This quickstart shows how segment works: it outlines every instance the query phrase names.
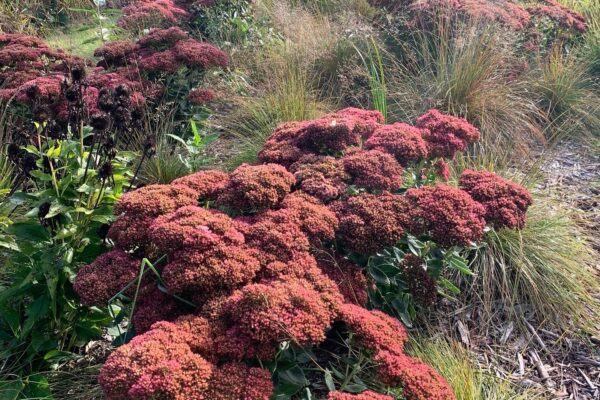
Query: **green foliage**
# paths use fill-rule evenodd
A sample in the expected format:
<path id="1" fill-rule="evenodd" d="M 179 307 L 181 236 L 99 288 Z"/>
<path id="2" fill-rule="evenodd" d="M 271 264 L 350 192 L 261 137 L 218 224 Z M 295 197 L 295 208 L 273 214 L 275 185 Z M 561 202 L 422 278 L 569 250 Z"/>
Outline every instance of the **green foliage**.
<path id="1" fill-rule="evenodd" d="M 111 162 L 111 175 L 100 173 L 106 162 L 100 150 L 83 144 L 86 136 L 91 135 L 91 130 L 84 128 L 80 139 L 41 140 L 44 125 L 38 125 L 38 146 L 28 145 L 23 148 L 36 159 L 36 167 L 30 171 L 23 190 L 15 192 L 1 204 L 2 213 L 13 220 L 3 226 L 0 244 L 4 247 L 4 282 L 0 288 L 0 356 L 5 362 L 0 370 L 0 377 L 13 375 L 25 377 L 47 365 L 56 366 L 74 357 L 73 350 L 100 335 L 102 328 L 113 322 L 106 310 L 82 308 L 71 284 L 79 266 L 92 261 L 106 249 L 102 232 L 104 226 L 113 220 L 112 207 L 130 181 L 133 155 L 122 151 Z M 8 381 L 9 386 L 22 384 L 23 393 L 47 385 L 30 377 Z"/>
<path id="2" fill-rule="evenodd" d="M 44 39 L 51 48 L 62 49 L 70 53 L 78 56 L 92 58 L 95 49 L 101 46 L 106 42 L 110 40 L 121 40 L 125 34 L 115 25 L 120 14 L 120 10 L 108 10 L 84 9 L 78 12 L 85 16 L 87 20 L 83 23 L 68 26 L 61 30 L 54 30 L 48 33 Z"/>
<path id="3" fill-rule="evenodd" d="M 299 399 L 304 400 L 314 400 L 324 398 L 327 392 L 336 390 L 348 393 L 360 393 L 366 390 L 372 390 L 390 395 L 398 399 L 403 399 L 399 389 L 393 389 L 383 386 L 377 378 L 376 367 L 369 352 L 359 346 L 355 346 L 352 336 L 345 334 L 335 326 L 329 333 L 328 338 L 323 344 L 312 349 L 299 347 L 290 342 L 282 342 L 276 355 L 272 361 L 262 363 L 262 367 L 269 369 L 272 373 L 275 386 L 273 398 L 279 400 Z"/>
<path id="4" fill-rule="evenodd" d="M 243 44 L 249 40 L 252 35 L 258 33 L 257 25 L 254 19 L 253 6 L 252 1 L 246 0 L 217 0 L 209 7 L 202 7 L 193 23 L 194 27 L 198 29 L 211 41 L 218 43 Z"/>
<path id="5" fill-rule="evenodd" d="M 455 271 L 462 275 L 473 276 L 467 261 L 462 255 L 466 251 L 457 247 L 446 249 L 439 248 L 433 241 L 422 241 L 410 235 L 392 248 L 384 250 L 379 254 L 368 259 L 365 266 L 367 274 L 377 286 L 369 291 L 369 299 L 372 306 L 397 317 L 408 327 L 412 327 L 420 307 L 410 292 L 403 273 L 402 262 L 406 254 L 412 254 L 424 260 L 428 274 L 438 282 L 438 290 L 441 295 L 450 296 L 458 294 L 459 290 L 451 281 L 445 278 L 448 274 L 448 270 Z M 364 261 L 354 260 L 360 265 L 365 265 Z"/>
<path id="6" fill-rule="evenodd" d="M 367 55 L 363 55 L 357 47 L 357 50 L 369 74 L 369 81 L 371 93 L 372 108 L 381 112 L 385 120 L 388 120 L 387 94 L 384 61 L 377 43 L 373 39 Z"/>

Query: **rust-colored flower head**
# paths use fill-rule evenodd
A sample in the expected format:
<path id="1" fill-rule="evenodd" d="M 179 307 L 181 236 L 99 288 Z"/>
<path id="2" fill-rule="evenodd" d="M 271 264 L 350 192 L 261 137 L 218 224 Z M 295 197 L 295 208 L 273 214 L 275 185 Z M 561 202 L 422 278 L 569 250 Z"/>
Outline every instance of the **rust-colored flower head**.
<path id="1" fill-rule="evenodd" d="M 498 229 L 502 228 L 519 229 L 524 227 L 526 223 L 526 214 L 529 207 L 533 202 L 533 198 L 527 189 L 515 183 L 505 179 L 493 173 L 485 171 L 475 171 L 466 169 L 460 177 L 460 187 L 471 195 L 474 200 L 483 205 L 485 209 L 485 221 Z"/>
<path id="2" fill-rule="evenodd" d="M 347 190 L 351 178 L 345 170 L 343 164 L 340 160 L 330 156 L 322 156 L 309 154 L 303 157 L 297 162 L 292 165 L 290 169 L 294 174 L 296 185 L 304 192 L 319 199 L 324 202 L 328 202 L 342 196 Z"/>
<path id="3" fill-rule="evenodd" d="M 209 384 L 214 366 L 203 357 L 193 352 L 187 342 L 188 332 L 179 328 L 175 323 L 161 322 L 154 325 L 152 329 L 144 334 L 136 337 L 128 343 L 114 351 L 109 357 L 102 368 L 98 380 L 108 400 L 125 400 L 167 398 L 176 400 L 197 399 L 203 399 Z"/>
<path id="4" fill-rule="evenodd" d="M 331 211 L 317 199 L 307 194 L 300 192 L 294 192 L 286 197 L 281 205 L 282 209 L 267 212 L 260 217 L 260 221 L 270 220 L 277 223 L 285 224 L 290 223 L 295 224 L 300 227 L 312 244 L 318 244 L 324 241 L 332 241 L 335 237 L 335 233 L 338 227 L 338 220 L 334 213 Z"/>
<path id="5" fill-rule="evenodd" d="M 186 294 L 220 292 L 236 289 L 251 282 L 260 268 L 260 264 L 252 252 L 240 246 L 216 245 L 209 250 L 185 249 L 175 253 L 171 262 L 164 267 L 163 278 L 168 289 L 173 293 L 184 295 Z"/>
<path id="6" fill-rule="evenodd" d="M 424 130 L 412 126 L 404 123 L 397 123 L 390 125 L 383 125 L 377 128 L 364 144 L 364 149 L 374 149 L 384 151 L 393 155 L 401 165 L 406 166 L 412 163 L 425 159 L 428 155 L 427 144 L 423 138 Z"/>
<path id="7" fill-rule="evenodd" d="M 431 306 L 436 303 L 437 295 L 437 281 L 427 272 L 424 260 L 419 257 L 412 254 L 407 254 L 402 261 L 401 265 L 403 278 L 408 288 L 409 293 L 413 296 L 415 302 L 425 307 Z"/>
<path id="8" fill-rule="evenodd" d="M 336 283 L 346 303 L 349 303 L 364 306 L 368 300 L 367 288 L 369 283 L 362 269 L 347 259 L 340 256 L 322 250 L 315 255 L 318 263 L 318 268 L 327 276 Z"/>
<path id="9" fill-rule="evenodd" d="M 174 211 L 184 206 L 197 204 L 196 192 L 187 187 L 178 185 L 149 185 L 131 192 L 124 194 L 114 208 L 115 215 L 119 215 L 123 213 L 140 218 L 144 216 L 149 217 L 154 217 Z"/>
<path id="10" fill-rule="evenodd" d="M 272 164 L 259 165 L 255 166 L 244 164 L 239 167 L 230 175 L 230 179 L 227 186 L 218 198 L 219 203 L 239 211 L 250 213 L 276 207 L 290 191 L 294 181 L 293 175 L 280 165 Z"/>
<path id="11" fill-rule="evenodd" d="M 417 119 L 415 127 L 425 129 L 423 137 L 427 143 L 429 155 L 431 157 L 442 157 L 453 158 L 457 152 L 466 150 L 468 145 L 479 140 L 480 136 L 480 131 L 463 118 L 442 114 L 439 110 L 432 109 Z"/>
<path id="12" fill-rule="evenodd" d="M 390 396 L 381 394 L 369 390 L 356 394 L 346 393 L 337 391 L 328 393 L 327 400 L 394 400 L 394 398 Z"/>
<path id="13" fill-rule="evenodd" d="M 99 257 L 92 263 L 81 268 L 77 275 L 73 286 L 80 298 L 83 304 L 89 305 L 106 306 L 109 300 L 125 287 L 138 276 L 140 268 L 140 261 L 133 258 L 125 252 L 119 250 L 115 250 L 104 254 Z"/>
<path id="14" fill-rule="evenodd" d="M 179 178 L 173 181 L 172 184 L 186 186 L 197 192 L 198 198 L 201 201 L 215 201 L 221 193 L 227 186 L 229 180 L 229 176 L 227 173 L 215 170 L 208 171 L 203 171 Z"/>
<path id="15" fill-rule="evenodd" d="M 275 353 L 278 343 L 285 340 L 291 340 L 301 346 L 320 343 L 325 337 L 325 332 L 333 321 L 334 315 L 331 309 L 321 295 L 311 287 L 310 283 L 299 280 L 290 280 L 283 282 L 274 282 L 270 284 L 260 284 L 248 285 L 232 295 L 224 304 L 221 316 L 226 328 L 226 336 L 220 339 L 223 343 L 218 342 L 217 346 L 222 344 L 222 350 L 233 352 L 232 356 L 258 356 L 264 358 L 269 358 Z M 245 347 L 239 348 L 236 343 L 244 343 Z M 233 343 L 229 342 L 229 338 L 233 339 Z"/>
<path id="16" fill-rule="evenodd" d="M 396 244 L 405 234 L 405 228 L 408 223 L 408 203 L 403 196 L 384 193 L 379 195 L 371 194 L 362 194 L 350 197 L 334 203 L 331 207 L 338 217 L 340 225 L 338 234 L 346 246 L 353 251 L 364 254 L 373 254 L 389 246 Z"/>
<path id="17" fill-rule="evenodd" d="M 244 236 L 236 230 L 232 219 L 227 215 L 217 210 L 204 208 L 196 206 L 184 206 L 175 211 L 156 218 L 149 228 L 148 236 L 158 250 L 164 254 L 170 254 L 182 248 L 195 249 L 203 251 L 209 250 L 214 246 L 222 244 L 229 245 L 240 245 L 244 243 Z"/>
<path id="18" fill-rule="evenodd" d="M 479 203 L 475 202 L 467 192 L 447 185 L 439 184 L 433 187 L 424 187 L 417 189 L 409 189 L 405 196 L 409 203 L 409 231 L 416 235 L 428 235 L 437 243 L 442 246 L 468 246 L 473 242 L 481 239 L 485 228 L 484 209 Z"/>
<path id="19" fill-rule="evenodd" d="M 213 400 L 270 400 L 273 390 L 273 384 L 270 372 L 266 369 L 249 367 L 243 363 L 231 362 L 214 369 L 206 398 Z"/>
<path id="20" fill-rule="evenodd" d="M 357 150 L 348 153 L 341 161 L 347 174 L 351 177 L 352 184 L 358 187 L 376 191 L 394 191 L 399 189 L 402 185 L 402 177 L 403 169 L 393 156 L 387 153 L 377 150 Z"/>

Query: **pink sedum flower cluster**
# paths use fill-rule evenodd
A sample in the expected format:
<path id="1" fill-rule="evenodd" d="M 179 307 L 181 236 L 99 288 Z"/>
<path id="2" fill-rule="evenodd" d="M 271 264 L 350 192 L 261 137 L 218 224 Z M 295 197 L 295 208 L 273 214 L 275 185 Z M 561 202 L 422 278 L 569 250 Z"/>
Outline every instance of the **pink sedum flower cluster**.
<path id="1" fill-rule="evenodd" d="M 82 270 L 74 285 L 85 304 L 100 304 L 124 288 L 136 275 L 142 258 L 167 257 L 159 267 L 164 287 L 159 290 L 151 279 L 143 280 L 133 324 L 139 336 L 112 354 L 102 371 L 100 382 L 109 399 L 180 398 L 266 400 L 274 389 L 268 372 L 252 366 L 256 359 L 268 360 L 274 357 L 281 342 L 288 341 L 304 347 L 320 346 L 333 325 L 345 324 L 356 343 L 373 354 L 380 380 L 386 385 L 401 386 L 408 400 L 455 399 L 447 383 L 433 369 L 403 353 L 407 335 L 401 323 L 382 312 L 365 310 L 371 283 L 350 256 L 368 257 L 398 242 L 408 233 L 430 237 L 442 246 L 467 245 L 481 238 L 488 217 L 496 224 L 496 216 L 486 213 L 485 204 L 496 200 L 503 204 L 516 193 L 508 182 L 464 175 L 459 188 L 439 184 L 404 190 L 403 171 L 426 162 L 440 175 L 447 175 L 447 164 L 433 168 L 432 156 L 440 147 L 449 158 L 477 137 L 479 132 L 464 120 L 432 111 L 422 118 L 419 128 L 403 124 L 384 125 L 378 112 L 348 109 L 317 120 L 287 124 L 276 130 L 261 155 L 266 164 L 241 166 L 231 173 L 204 171 L 178 179 L 169 185 L 151 185 L 124 195 L 114 208 L 118 218 L 108 234 L 117 248 Z M 427 275 L 421 259 L 405 259 L 403 272 L 415 298 L 428 306 L 435 301 L 436 282 Z M 330 399 L 362 398 L 385 399 L 384 395 L 366 392 L 356 395 L 333 392 Z M 112 277 L 109 285 L 102 281 L 107 270 Z M 522 203 L 515 204 L 520 213 L 527 210 Z"/>

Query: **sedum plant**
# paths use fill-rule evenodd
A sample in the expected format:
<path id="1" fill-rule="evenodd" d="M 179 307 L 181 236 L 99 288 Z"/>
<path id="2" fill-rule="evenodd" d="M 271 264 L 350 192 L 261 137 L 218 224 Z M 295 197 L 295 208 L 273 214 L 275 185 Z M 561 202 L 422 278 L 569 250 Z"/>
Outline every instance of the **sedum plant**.
<path id="1" fill-rule="evenodd" d="M 170 185 L 150 185 L 124 195 L 113 208 L 118 217 L 107 234 L 115 247 L 79 271 L 73 287 L 85 305 L 102 307 L 119 302 L 130 305 L 133 339 L 110 355 L 98 379 L 108 399 L 177 398 L 270 399 L 311 398 L 346 399 L 456 399 L 448 384 L 433 368 L 405 354 L 406 328 L 419 310 L 434 306 L 439 292 L 457 290 L 447 278 L 453 269 L 470 274 L 466 258 L 489 229 L 522 229 L 531 197 L 523 187 L 487 172 L 465 170 L 457 188 L 444 182 L 449 176 L 447 161 L 479 139 L 479 131 L 464 120 L 431 110 L 416 120 L 416 124 L 384 124 L 381 112 L 348 108 L 315 120 L 284 123 L 269 137 L 258 157 L 263 164 L 240 166 L 231 173 L 205 171 L 174 180 Z"/>

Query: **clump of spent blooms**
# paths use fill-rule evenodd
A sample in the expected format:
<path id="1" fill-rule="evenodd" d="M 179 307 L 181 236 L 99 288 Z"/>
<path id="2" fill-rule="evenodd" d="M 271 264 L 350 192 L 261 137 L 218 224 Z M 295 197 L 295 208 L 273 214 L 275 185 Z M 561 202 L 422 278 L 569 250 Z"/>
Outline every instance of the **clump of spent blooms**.
<path id="1" fill-rule="evenodd" d="M 328 394 L 327 400 L 394 400 L 392 396 L 385 395 L 371 391 L 365 391 L 361 393 L 356 394 L 346 393 L 335 391 Z"/>
<path id="2" fill-rule="evenodd" d="M 266 266 L 270 263 L 277 261 L 287 263 L 301 254 L 307 253 L 310 248 L 308 239 L 299 226 L 292 222 L 288 222 L 284 223 L 275 221 L 269 218 L 265 218 L 253 224 L 245 234 L 246 244 L 258 251 L 257 257 L 260 259 L 261 265 Z"/>
<path id="3" fill-rule="evenodd" d="M 404 347 L 408 339 L 407 331 L 400 321 L 378 310 L 367 310 L 359 306 L 352 304 L 343 304 L 339 310 L 338 320 L 344 322 L 349 331 L 353 333 L 353 337 L 359 345 L 361 345 L 376 352 L 388 352 L 394 354 L 404 354 Z"/>
<path id="4" fill-rule="evenodd" d="M 376 191 L 394 191 L 399 189 L 402 185 L 402 177 L 403 169 L 393 156 L 387 153 L 377 150 L 358 150 L 350 152 L 345 156 L 341 160 L 345 170 L 351 178 L 352 184 L 358 187 Z"/>
<path id="5" fill-rule="evenodd" d="M 485 220 L 496 228 L 501 228 L 520 229 L 524 227 L 526 222 L 526 214 L 529 207 L 533 202 L 531 194 L 522 186 L 501 177 L 493 173 L 485 171 L 475 171 L 466 169 L 462 174 L 459 181 L 460 187 L 471 195 L 474 200 L 483 205 L 485 209 Z"/>
<path id="6" fill-rule="evenodd" d="M 137 249 L 138 248 L 143 248 L 149 244 L 148 236 L 148 229 L 153 221 L 153 217 L 139 217 L 127 215 L 123 215 L 111 224 L 107 237 L 112 240 L 117 248 L 128 251 Z"/>
<path id="7" fill-rule="evenodd" d="M 425 114 L 419 117 L 416 122 L 416 127 L 424 129 L 423 137 L 427 143 L 429 156 L 432 157 L 442 157 L 453 158 L 457 152 L 466 150 L 468 145 L 479 140 L 480 136 L 480 131 L 463 118 L 442 114 L 439 110 L 432 109 Z"/>
<path id="8" fill-rule="evenodd" d="M 214 342 L 212 336 L 211 326 L 208 320 L 204 317 L 190 314 L 179 317 L 173 322 L 183 334 L 187 344 L 189 345 L 193 352 L 197 353 L 209 360 L 214 359 Z"/>
<path id="9" fill-rule="evenodd" d="M 369 283 L 363 271 L 356 265 L 347 259 L 336 255 L 333 255 L 323 251 L 317 254 L 316 257 L 319 269 L 327 276 L 337 284 L 339 290 L 343 297 L 345 302 L 362 306 L 366 304 L 368 300 L 368 295 L 367 290 Z"/>
<path id="10" fill-rule="evenodd" d="M 262 216 L 261 220 L 267 219 L 279 223 L 292 223 L 298 225 L 312 244 L 317 244 L 323 241 L 329 241 L 335 239 L 335 233 L 338 227 L 338 220 L 334 213 L 331 211 L 317 199 L 307 194 L 300 192 L 295 192 L 285 197 L 281 205 L 282 208 L 276 211 L 270 211 Z"/>
<path id="11" fill-rule="evenodd" d="M 175 52 L 168 50 L 167 51 L 157 52 L 146 55 L 140 58 L 138 66 L 139 70 L 147 73 L 158 72 L 172 74 L 176 72 L 183 67 L 177 58 Z"/>
<path id="12" fill-rule="evenodd" d="M 94 262 L 81 268 L 77 275 L 73 286 L 75 290 L 80 297 L 82 303 L 88 305 L 106 306 L 108 301 L 138 276 L 140 268 L 140 261 L 133 258 L 125 252 L 118 250 L 114 250 L 99 256 Z"/>
<path id="13" fill-rule="evenodd" d="M 260 162 L 267 162 L 278 163 L 288 167 L 306 154 L 329 154 L 343 151 L 349 147 L 360 145 L 361 139 L 367 139 L 383 120 L 383 116 L 378 111 L 369 111 L 352 108 L 347 108 L 311 121 L 293 122 L 284 124 L 278 127 L 272 135 L 268 138 L 259 155 Z"/>
<path id="14" fill-rule="evenodd" d="M 432 187 L 424 187 L 417 189 L 408 189 L 405 197 L 409 203 L 408 211 L 410 215 L 408 225 L 410 232 L 417 235 L 429 235 L 437 243 L 442 246 L 468 246 L 473 242 L 482 238 L 485 226 L 484 214 L 485 210 L 479 203 L 475 202 L 467 192 L 447 185 L 438 184 Z"/>
<path id="15" fill-rule="evenodd" d="M 322 156 L 309 154 L 303 157 L 297 162 L 292 165 L 290 169 L 294 174 L 296 185 L 303 191 L 319 199 L 324 202 L 328 202 L 337 198 L 346 192 L 351 178 L 345 170 L 343 165 L 340 160 L 330 156 Z"/>
<path id="16" fill-rule="evenodd" d="M 340 308 L 338 320 L 345 324 L 349 332 L 353 332 L 353 338 L 360 345 L 373 351 L 378 374 L 382 382 L 394 387 L 401 386 L 406 400 L 455 400 L 454 394 L 448 383 L 432 368 L 416 359 L 404 355 L 404 346 L 408 338 L 406 330 L 398 320 L 377 310 L 370 311 L 358 306 L 350 304 L 345 304 Z"/>
<path id="17" fill-rule="evenodd" d="M 309 122 L 302 127 L 301 134 L 298 141 L 301 148 L 317 153 L 321 153 L 340 152 L 351 146 L 359 146 L 361 141 L 360 131 L 354 118 L 342 117 L 332 114 Z"/>
<path id="18" fill-rule="evenodd" d="M 276 207 L 290 191 L 294 181 L 293 175 L 280 165 L 274 164 L 269 164 L 253 166 L 247 164 L 243 164 L 234 171 L 231 175 L 227 186 L 218 198 L 218 202 L 239 211 L 246 212 L 255 212 Z"/>
<path id="19" fill-rule="evenodd" d="M 165 266 L 162 276 L 166 286 L 171 292 L 178 294 L 189 294 L 201 292 L 207 293 L 226 290 L 232 290 L 249 283 L 254 277 L 260 268 L 260 264 L 253 254 L 240 246 L 229 246 L 216 244 L 207 250 L 197 250 L 185 249 L 174 254 L 171 262 Z"/>
<path id="20" fill-rule="evenodd" d="M 431 306 L 436 302 L 437 296 L 437 281 L 426 271 L 424 260 L 419 257 L 412 254 L 406 254 L 401 264 L 403 278 L 408 288 L 408 292 L 413 296 L 415 302 L 425 307 Z"/>
<path id="21" fill-rule="evenodd" d="M 173 26 L 166 29 L 151 28 L 148 33 L 138 40 L 137 44 L 144 48 L 152 48 L 158 50 L 165 50 L 170 48 L 178 42 L 189 38 L 188 34 L 180 28 L 176 26 Z"/>
<path id="22" fill-rule="evenodd" d="M 102 65 L 117 67 L 120 66 L 124 66 L 133 61 L 133 56 L 139 48 L 137 44 L 128 40 L 118 40 L 109 42 L 96 49 L 94 52 L 94 56 L 102 59 Z"/>
<path id="23" fill-rule="evenodd" d="M 208 388 L 213 369 L 213 365 L 199 355 L 192 352 L 191 347 L 187 343 L 186 332 L 180 329 L 174 323 L 162 322 L 154 325 L 151 330 L 134 338 L 127 344 L 117 349 L 111 354 L 101 370 L 98 380 L 108 400 L 127 400 L 161 398 L 166 398 L 178 400 L 201 400 L 205 398 L 204 394 Z"/>
<path id="24" fill-rule="evenodd" d="M 117 203 L 114 208 L 115 215 L 123 214 L 134 217 L 156 217 L 160 215 L 175 211 L 181 207 L 197 204 L 197 199 L 196 192 L 188 187 L 180 185 L 149 185 L 134 191 L 124 194 Z"/>
<path id="25" fill-rule="evenodd" d="M 313 289 L 310 283 L 300 280 L 287 280 L 265 284 L 257 284 L 249 285 L 236 292 L 224 303 L 221 317 L 227 328 L 226 334 L 217 345 L 226 351 L 233 351 L 232 356 L 270 358 L 276 350 L 279 342 L 286 340 L 291 340 L 301 346 L 316 344 L 324 340 L 326 331 L 333 321 L 334 314 L 320 293 Z M 234 338 L 233 342 L 229 342 L 229 338 Z M 239 343 L 245 344 L 241 349 Z"/>
<path id="26" fill-rule="evenodd" d="M 208 171 L 202 171 L 176 179 L 171 183 L 174 185 L 181 185 L 186 186 L 197 192 L 198 199 L 201 201 L 216 201 L 220 193 L 224 190 L 228 183 L 229 175 L 225 172 L 214 170 L 210 170 Z"/>
<path id="27" fill-rule="evenodd" d="M 587 31 L 588 25 L 585 17 L 581 14 L 564 6 L 555 0 L 543 0 L 541 4 L 536 4 L 528 7 L 527 10 L 533 17 L 542 18 L 547 18 L 555 23 L 563 29 L 583 33 Z"/>
<path id="28" fill-rule="evenodd" d="M 117 22 L 120 27 L 128 29 L 141 29 L 150 26 L 163 26 L 177 23 L 179 19 L 187 17 L 188 13 L 185 9 L 178 7 L 173 0 L 138 0 L 122 8 L 123 15 Z"/>
<path id="29" fill-rule="evenodd" d="M 133 317 L 133 324 L 136 334 L 141 334 L 146 332 L 156 323 L 160 321 L 173 321 L 180 316 L 190 312 L 190 308 L 184 306 L 175 298 L 162 292 L 155 284 L 149 283 L 141 288 L 138 297 Z"/>
<path id="30" fill-rule="evenodd" d="M 173 48 L 173 52 L 178 60 L 190 68 L 196 68 L 201 70 L 205 70 L 216 67 L 226 68 L 229 63 L 229 58 L 227 54 L 211 44 L 190 39 L 177 41 Z"/>
<path id="31" fill-rule="evenodd" d="M 384 123 L 385 121 L 383 114 L 379 111 L 375 110 L 367 110 L 349 107 L 338 111 L 334 114 L 339 118 L 345 118 L 352 119 L 355 123 L 354 130 L 364 139 L 368 139 L 379 125 Z"/>
<path id="32" fill-rule="evenodd" d="M 278 126 L 265 143 L 258 155 L 259 160 L 264 163 L 276 163 L 288 167 L 292 164 L 300 159 L 306 152 L 299 148 L 298 140 L 301 134 L 301 129 L 305 124 L 305 122 L 289 122 Z"/>
<path id="33" fill-rule="evenodd" d="M 214 90 L 205 88 L 200 88 L 191 90 L 188 96 L 188 101 L 193 104 L 200 105 L 205 105 L 215 100 L 217 96 Z"/>
<path id="34" fill-rule="evenodd" d="M 157 217 L 150 226 L 148 236 L 162 254 L 171 254 L 181 248 L 204 250 L 208 250 L 218 245 L 241 245 L 244 241 L 244 235 L 235 228 L 233 220 L 227 215 L 217 210 L 204 208 L 196 206 L 184 206 L 174 212 Z"/>
<path id="35" fill-rule="evenodd" d="M 338 234 L 348 249 L 363 254 L 373 254 L 386 247 L 396 244 L 405 235 L 405 228 L 408 223 L 408 203 L 404 196 L 387 193 L 377 194 L 362 194 L 350 197 L 334 203 L 331 207 L 339 219 L 340 227 Z"/>
<path id="36" fill-rule="evenodd" d="M 234 363 L 225 364 L 215 369 L 211 378 L 208 391 L 207 399 L 216 400 L 269 400 L 273 391 L 273 384 L 270 371 L 264 369 L 249 367 L 242 363 Z"/>
<path id="37" fill-rule="evenodd" d="M 368 150 L 372 149 L 384 151 L 393 155 L 401 165 L 406 166 L 412 163 L 426 158 L 428 154 L 427 149 L 427 144 L 423 138 L 424 130 L 412 126 L 404 123 L 397 123 L 389 125 L 383 125 L 377 128 L 364 144 L 364 148 Z"/>
<path id="38" fill-rule="evenodd" d="M 393 386 L 402 386 L 403 390 L 403 396 L 408 400 L 457 400 L 449 384 L 436 370 L 422 362 L 414 358 L 401 354 L 384 351 L 376 353 L 374 360 L 378 365 L 378 374 L 383 383 Z"/>

